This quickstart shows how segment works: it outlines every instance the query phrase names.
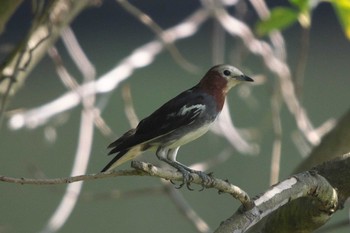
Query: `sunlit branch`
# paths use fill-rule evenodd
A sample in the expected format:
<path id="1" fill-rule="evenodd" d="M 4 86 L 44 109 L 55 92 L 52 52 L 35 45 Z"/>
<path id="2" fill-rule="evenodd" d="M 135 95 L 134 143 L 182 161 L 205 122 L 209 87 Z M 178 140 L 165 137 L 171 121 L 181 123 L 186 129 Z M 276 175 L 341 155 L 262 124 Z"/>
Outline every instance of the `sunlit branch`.
<path id="1" fill-rule="evenodd" d="M 94 120 L 96 111 L 94 111 L 95 95 L 90 95 L 82 97 L 82 103 L 84 108 L 81 113 L 81 118 L 79 136 L 76 153 L 74 157 L 73 167 L 71 172 L 71 176 L 79 174 L 85 174 L 91 153 L 94 130 Z M 82 182 L 80 183 L 73 183 L 68 185 L 60 203 L 49 220 L 44 229 L 43 232 L 56 232 L 65 224 L 73 210 L 79 198 L 82 187 Z M 90 82 L 95 79 L 95 69 L 93 65 L 89 60 L 80 46 L 72 30 L 68 29 L 63 31 L 62 36 L 63 41 L 70 55 L 82 74 L 84 79 L 84 83 Z M 77 85 L 74 79 L 61 62 L 61 63 L 56 63 L 56 68 L 61 79 L 65 80 L 72 84 L 68 88 L 75 90 L 77 89 Z"/>
<path id="2" fill-rule="evenodd" d="M 295 89 L 291 77 L 290 69 L 284 61 L 277 57 L 269 44 L 263 41 L 256 39 L 250 28 L 243 22 L 235 18 L 229 14 L 224 7 L 213 3 L 212 10 L 215 16 L 227 32 L 234 36 L 240 37 L 250 51 L 254 54 L 260 55 L 269 69 L 278 76 L 283 98 L 289 110 L 295 117 L 298 127 L 311 144 L 318 144 L 320 141 L 320 136 L 315 132 L 314 128 L 307 115 L 306 112 L 298 100 L 295 95 Z"/>
<path id="3" fill-rule="evenodd" d="M 154 59 L 163 49 L 163 44 L 158 40 L 154 40 L 134 50 L 131 54 L 121 61 L 118 65 L 95 81 L 82 85 L 75 91 L 71 91 L 52 101 L 39 107 L 23 112 L 15 114 L 10 117 L 9 124 L 10 128 L 15 129 L 19 129 L 25 127 L 34 128 L 44 124 L 52 117 L 60 113 L 68 110 L 78 105 L 81 101 L 81 95 L 77 94 L 80 93 L 85 96 L 101 93 L 107 93 L 117 88 L 120 83 L 132 75 L 135 70 L 136 69 L 147 66 L 152 63 Z M 189 37 L 195 34 L 200 26 L 208 17 L 208 11 L 201 9 L 195 12 L 188 18 L 181 23 L 163 32 L 171 35 L 174 39 L 174 41 Z"/>

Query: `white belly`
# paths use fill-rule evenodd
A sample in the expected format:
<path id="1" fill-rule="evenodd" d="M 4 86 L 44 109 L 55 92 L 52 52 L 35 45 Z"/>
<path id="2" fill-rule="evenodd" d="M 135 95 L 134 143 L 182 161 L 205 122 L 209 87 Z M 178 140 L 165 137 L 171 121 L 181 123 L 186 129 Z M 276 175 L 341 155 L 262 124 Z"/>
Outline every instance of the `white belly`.
<path id="1" fill-rule="evenodd" d="M 198 138 L 204 134 L 208 131 L 211 124 L 208 124 L 201 127 L 196 130 L 185 135 L 178 140 L 168 146 L 170 148 L 176 148 L 183 145 L 188 143 Z"/>

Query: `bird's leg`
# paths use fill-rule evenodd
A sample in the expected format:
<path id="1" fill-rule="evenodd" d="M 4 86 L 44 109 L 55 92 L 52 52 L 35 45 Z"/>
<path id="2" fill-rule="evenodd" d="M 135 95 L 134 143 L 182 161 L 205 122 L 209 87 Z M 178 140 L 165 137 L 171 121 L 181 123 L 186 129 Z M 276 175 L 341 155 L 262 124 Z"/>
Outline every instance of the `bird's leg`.
<path id="1" fill-rule="evenodd" d="M 193 179 L 189 171 L 181 164 L 176 161 L 170 160 L 167 155 L 170 153 L 177 153 L 178 148 L 173 150 L 174 149 L 168 149 L 168 150 L 161 147 L 159 147 L 156 153 L 158 159 L 164 162 L 177 169 L 183 176 L 183 183 L 182 183 L 176 188 L 181 188 L 185 183 L 189 190 L 193 190 L 194 189 L 190 188 L 190 184 Z"/>
<path id="2" fill-rule="evenodd" d="M 187 188 L 191 190 L 193 189 L 191 188 L 190 187 L 190 183 L 193 179 L 193 178 L 190 173 L 194 173 L 198 175 L 202 180 L 202 185 L 203 189 L 204 187 L 212 182 L 211 176 L 201 171 L 194 170 L 184 165 L 177 161 L 176 160 L 177 150 L 178 152 L 179 147 L 176 147 L 178 148 L 166 150 L 160 147 L 157 151 L 157 156 L 160 160 L 165 162 L 169 164 L 171 166 L 175 168 L 180 172 L 182 173 L 183 177 L 183 183 L 177 188 L 181 188 L 185 183 L 187 187 Z"/>
<path id="3" fill-rule="evenodd" d="M 174 161 L 179 166 L 180 166 L 187 171 L 191 173 L 194 173 L 198 175 L 202 180 L 202 186 L 204 190 L 205 185 L 209 185 L 212 181 L 210 173 L 209 175 L 201 171 L 196 170 L 192 169 L 181 163 L 176 160 L 177 153 L 179 149 L 179 147 L 178 147 L 174 149 L 170 149 L 167 154 L 167 159 L 171 161 Z"/>

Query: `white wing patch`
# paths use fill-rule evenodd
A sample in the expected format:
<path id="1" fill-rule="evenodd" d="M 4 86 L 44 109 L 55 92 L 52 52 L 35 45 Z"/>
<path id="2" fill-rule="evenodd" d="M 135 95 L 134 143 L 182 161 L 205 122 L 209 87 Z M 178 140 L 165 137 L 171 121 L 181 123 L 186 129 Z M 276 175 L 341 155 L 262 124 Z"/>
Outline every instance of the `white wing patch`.
<path id="1" fill-rule="evenodd" d="M 206 107 L 206 106 L 202 104 L 198 104 L 196 105 L 192 105 L 188 107 L 186 105 L 181 108 L 178 112 L 174 112 L 170 114 L 168 114 L 168 119 L 169 117 L 180 116 L 185 116 L 189 112 L 193 110 L 195 110 L 194 111 L 190 119 L 194 119 L 196 117 L 204 111 L 205 111 Z"/>
<path id="2" fill-rule="evenodd" d="M 192 105 L 188 107 L 186 105 L 182 107 L 178 113 L 177 114 L 177 115 L 181 115 L 181 116 L 185 115 L 190 111 L 194 110 L 195 108 L 194 115 L 195 116 L 196 116 L 202 112 L 206 109 L 206 106 L 202 104 L 198 104 L 196 105 Z"/>

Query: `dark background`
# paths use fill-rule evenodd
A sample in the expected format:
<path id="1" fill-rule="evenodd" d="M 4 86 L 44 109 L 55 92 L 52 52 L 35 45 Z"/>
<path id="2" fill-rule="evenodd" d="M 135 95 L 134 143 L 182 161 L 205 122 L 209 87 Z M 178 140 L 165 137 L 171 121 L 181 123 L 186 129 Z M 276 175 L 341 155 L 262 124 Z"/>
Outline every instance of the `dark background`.
<path id="1" fill-rule="evenodd" d="M 126 177 L 85 182 L 82 194 L 72 215 L 60 232 L 195 232 L 193 226 L 178 212 L 177 208 L 166 196 L 157 193 L 113 199 L 108 196 L 112 190 L 126 191 L 159 186 L 159 179 L 146 177 Z M 270 100 L 275 77 L 268 75 L 265 85 L 255 85 L 250 87 L 257 106 L 252 108 L 237 94 L 238 90 L 232 91 L 228 97 L 232 115 L 237 126 L 256 130 L 256 141 L 260 146 L 260 153 L 255 156 L 242 155 L 232 148 L 226 140 L 210 132 L 198 140 L 181 148 L 178 159 L 185 164 L 191 164 L 220 153 L 224 148 L 231 148 L 232 155 L 228 161 L 211 169 L 216 177 L 230 180 L 253 196 L 268 189 L 273 135 L 270 108 Z M 310 36 L 310 48 L 305 75 L 303 103 L 314 125 L 318 126 L 330 118 L 339 118 L 349 107 L 349 95 L 350 80 L 349 73 L 350 45 L 342 30 L 330 4 L 322 3 L 314 11 Z M 0 165 L 0 174 L 17 177 L 34 177 L 38 170 L 50 178 L 69 176 L 77 143 L 81 106 L 67 113 L 67 122 L 57 127 L 57 140 L 53 143 L 46 142 L 44 135 L 45 126 L 32 130 L 24 129 L 14 132 L 4 125 L 0 137 L 1 158 Z M 208 20 L 195 36 L 176 42 L 177 47 L 185 57 L 200 68 L 199 74 L 189 73 L 178 66 L 167 52 L 162 52 L 150 66 L 137 70 L 132 77 L 123 83 L 130 85 L 137 114 L 142 119 L 163 103 L 180 92 L 194 85 L 212 64 L 212 43 L 213 21 Z M 104 1 L 100 7 L 87 9 L 77 17 L 72 26 L 81 45 L 95 66 L 99 76 L 107 72 L 136 48 L 154 39 L 155 35 L 121 8 L 115 1 Z M 1 183 L 0 188 L 0 232 L 37 232 L 41 230 L 57 206 L 65 189 L 65 185 L 49 186 L 20 185 Z M 37 107 L 54 99 L 66 91 L 57 75 L 52 61 L 46 56 L 28 77 L 24 86 L 11 101 L 9 109 Z M 228 195 L 218 195 L 215 190 L 195 191 L 182 190 L 183 195 L 204 220 L 214 229 L 237 209 L 240 204 Z M 198 1 L 130 1 L 151 16 L 164 29 L 176 25 L 201 5 Z M 18 43 L 27 32 L 32 18 L 29 0 L 24 2 L 12 18 L 0 39 L 0 63 L 6 57 L 8 48 Z M 283 134 L 281 169 L 280 179 L 287 177 L 302 160 L 291 138 L 296 129 L 294 119 L 284 105 L 282 112 Z M 113 92 L 111 100 L 102 115 L 116 135 L 120 135 L 130 127 L 123 111 L 124 106 L 119 88 Z M 108 162 L 106 146 L 111 141 L 96 131 L 88 173 L 97 173 Z M 300 25 L 294 25 L 283 32 L 286 42 L 289 62 L 292 72 L 297 62 L 300 45 Z M 266 72 L 259 57 L 247 55 L 239 67 L 250 75 Z M 59 40 L 57 45 L 64 58 L 65 64 L 81 82 L 81 77 Z M 227 62 L 236 63 L 228 58 L 241 41 L 227 35 Z M 347 205 L 345 210 L 337 212 L 330 222 L 334 223 L 347 218 Z M 244 20 L 251 26 L 256 22 L 256 16 L 251 9 Z M 146 153 L 140 160 L 158 163 L 152 153 Z M 348 232 L 348 229 L 342 229 L 328 232 Z M 97 195 L 92 199 L 88 198 L 90 194 Z M 120 168 L 128 168 L 128 163 Z M 229 10 L 234 13 L 235 7 Z"/>

